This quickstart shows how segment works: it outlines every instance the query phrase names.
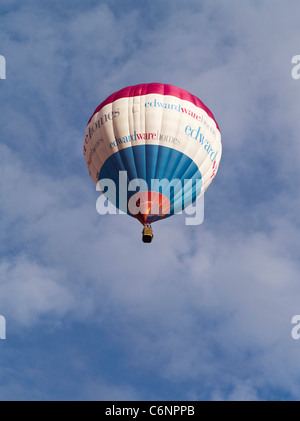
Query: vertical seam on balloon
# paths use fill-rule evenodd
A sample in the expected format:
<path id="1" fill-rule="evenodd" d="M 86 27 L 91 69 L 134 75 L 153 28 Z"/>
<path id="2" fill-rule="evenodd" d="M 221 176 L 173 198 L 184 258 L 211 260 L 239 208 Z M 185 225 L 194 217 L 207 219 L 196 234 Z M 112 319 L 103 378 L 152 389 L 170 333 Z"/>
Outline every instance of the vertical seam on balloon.
<path id="1" fill-rule="evenodd" d="M 131 133 L 130 122 L 130 113 L 132 113 L 133 123 L 134 126 L 134 119 L 132 110 L 134 102 L 133 99 L 134 92 L 130 91 L 130 95 L 127 99 L 127 117 L 128 127 L 128 131 L 129 137 Z M 137 179 L 138 177 L 137 167 L 136 158 L 133 147 L 131 139 L 131 136 L 130 139 L 130 146 L 128 146 L 129 151 L 133 160 L 134 168 L 133 167 L 134 177 L 133 179 Z M 132 103 L 130 106 L 130 102 L 132 101 Z"/>

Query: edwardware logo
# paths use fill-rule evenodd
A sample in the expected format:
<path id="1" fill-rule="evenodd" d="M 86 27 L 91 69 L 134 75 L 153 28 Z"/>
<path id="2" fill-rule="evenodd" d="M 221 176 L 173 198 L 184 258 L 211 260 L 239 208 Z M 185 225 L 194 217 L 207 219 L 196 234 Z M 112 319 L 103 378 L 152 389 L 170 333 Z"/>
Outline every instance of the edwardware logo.
<path id="1" fill-rule="evenodd" d="M 0 339 L 6 339 L 6 320 L 4 316 L 0 315 Z"/>
<path id="2" fill-rule="evenodd" d="M 4 56 L 0 55 L 0 79 L 6 79 L 6 61 Z"/>

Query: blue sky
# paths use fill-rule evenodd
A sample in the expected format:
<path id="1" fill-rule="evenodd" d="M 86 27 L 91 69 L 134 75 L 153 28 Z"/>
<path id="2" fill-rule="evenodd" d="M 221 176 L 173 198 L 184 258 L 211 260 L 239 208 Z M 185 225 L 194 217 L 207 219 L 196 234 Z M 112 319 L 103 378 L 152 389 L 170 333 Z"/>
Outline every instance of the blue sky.
<path id="1" fill-rule="evenodd" d="M 300 204 L 298 192 L 299 179 L 300 81 L 291 78 L 291 58 L 299 53 L 299 3 L 293 0 L 268 2 L 175 0 L 153 1 L 26 1 L 2 0 L 0 8 L 0 54 L 6 58 L 6 80 L 0 80 L 1 103 L 0 124 L 0 314 L 6 317 L 7 339 L 0 341 L 0 400 L 298 400 L 300 383 L 300 342 L 291 337 L 293 315 L 300 314 Z M 155 239 L 153 245 L 141 244 L 141 226 L 132 218 L 121 215 L 99 215 L 96 211 L 97 193 L 86 169 L 82 151 L 86 123 L 97 105 L 110 94 L 126 86 L 146 82 L 169 83 L 187 90 L 197 96 L 212 110 L 222 132 L 223 155 L 217 176 L 205 195 L 205 220 L 201 226 L 185 226 L 183 214 L 155 224 Z"/>

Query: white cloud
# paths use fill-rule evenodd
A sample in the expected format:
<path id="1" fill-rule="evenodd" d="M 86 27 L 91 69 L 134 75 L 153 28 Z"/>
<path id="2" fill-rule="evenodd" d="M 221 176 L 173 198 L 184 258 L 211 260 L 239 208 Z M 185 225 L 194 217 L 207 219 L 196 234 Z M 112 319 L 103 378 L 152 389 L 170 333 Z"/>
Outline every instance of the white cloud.
<path id="1" fill-rule="evenodd" d="M 7 322 L 11 324 L 12 328 L 17 325 L 31 327 L 43 317 L 50 315 L 53 317 L 53 323 L 57 323 L 56 319 L 67 314 L 70 309 L 74 306 L 74 298 L 70 290 L 67 289 L 63 282 L 64 278 L 63 274 L 55 270 L 35 264 L 24 257 L 19 256 L 14 262 L 7 259 L 3 260 L 0 265 L 1 295 L 0 303 L 1 311 L 5 315 Z"/>

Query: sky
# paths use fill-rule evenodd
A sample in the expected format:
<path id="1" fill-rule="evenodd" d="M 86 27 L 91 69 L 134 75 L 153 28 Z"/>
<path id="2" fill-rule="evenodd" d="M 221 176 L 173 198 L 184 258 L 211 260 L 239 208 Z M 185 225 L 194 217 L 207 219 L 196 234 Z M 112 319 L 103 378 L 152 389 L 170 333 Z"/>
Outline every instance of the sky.
<path id="1" fill-rule="evenodd" d="M 292 57 L 300 54 L 299 2 L 295 0 L 278 1 L 230 0 L 144 0 L 75 1 L 61 0 L 2 0 L 0 7 L 0 53 L 6 61 L 6 79 L 0 79 L 0 314 L 6 319 L 6 339 L 0 340 L 0 400 L 143 401 L 147 400 L 252 401 L 299 400 L 300 378 L 300 342 L 292 337 L 292 316 L 300 314 L 300 201 L 298 187 L 300 179 L 300 80 L 292 78 Z M 183 214 L 155 224 L 155 237 L 152 244 L 141 243 L 141 227 L 136 220 L 125 215 L 99 215 L 96 210 L 97 191 L 86 169 L 82 149 L 86 125 L 95 108 L 110 94 L 126 86 L 150 82 L 167 83 L 187 90 L 202 100 L 212 111 L 221 129 L 223 152 L 218 173 L 205 194 L 205 216 L 202 225 L 186 226 Z"/>

